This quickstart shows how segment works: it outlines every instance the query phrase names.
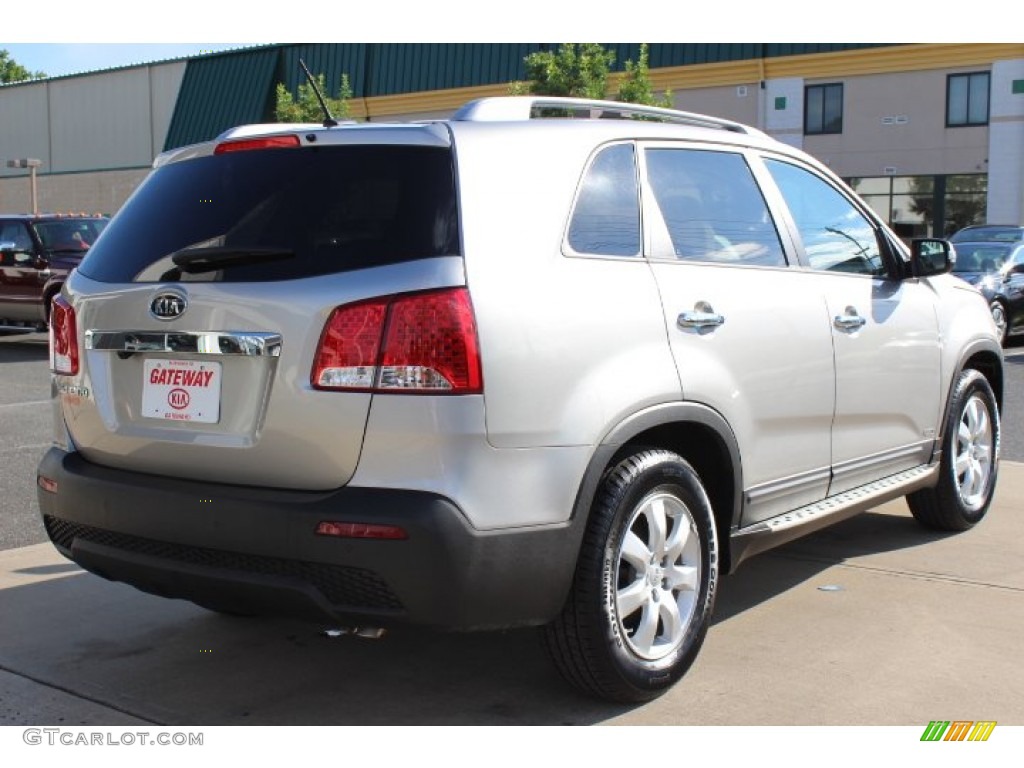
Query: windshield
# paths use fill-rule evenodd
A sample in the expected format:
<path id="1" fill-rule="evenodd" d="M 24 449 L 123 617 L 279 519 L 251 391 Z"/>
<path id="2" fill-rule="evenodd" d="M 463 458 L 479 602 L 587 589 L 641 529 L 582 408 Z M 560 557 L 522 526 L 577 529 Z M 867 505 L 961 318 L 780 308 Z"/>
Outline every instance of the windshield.
<path id="1" fill-rule="evenodd" d="M 981 243 L 959 243 L 955 245 L 956 259 L 953 269 L 953 273 L 990 273 L 998 271 L 1004 264 L 1011 250 L 1011 246 L 996 245 Z"/>
<path id="2" fill-rule="evenodd" d="M 104 282 L 210 281 L 215 282 L 269 281 L 302 278 L 431 257 L 460 254 L 451 151 L 444 148 L 402 145 L 350 145 L 343 146 L 241 151 L 171 163 L 155 170 L 114 218 L 102 240 L 83 261 L 79 269 L 87 277 Z"/>
<path id="3" fill-rule="evenodd" d="M 69 219 L 37 221 L 32 224 L 45 250 L 58 251 L 62 250 L 73 251 L 84 251 L 89 249 L 97 239 L 108 223 L 108 219 L 86 219 Z"/>

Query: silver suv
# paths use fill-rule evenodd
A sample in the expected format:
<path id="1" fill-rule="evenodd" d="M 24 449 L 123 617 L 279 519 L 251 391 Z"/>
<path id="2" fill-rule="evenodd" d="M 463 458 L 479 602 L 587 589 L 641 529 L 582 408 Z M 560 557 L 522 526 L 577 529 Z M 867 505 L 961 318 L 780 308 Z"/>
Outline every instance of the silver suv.
<path id="1" fill-rule="evenodd" d="M 449 120 L 405 125 L 260 125 L 231 130 L 214 141 L 164 153 L 53 303 L 51 352 L 58 435 L 39 467 L 39 502 L 47 531 L 60 552 L 95 574 L 222 611 L 287 613 L 321 621 L 381 625 L 402 621 L 460 630 L 543 624 L 547 647 L 564 678 L 589 693 L 619 701 L 649 700 L 676 681 L 691 664 L 708 629 L 719 579 L 745 558 L 896 497 L 907 496 L 912 515 L 933 529 L 966 530 L 986 514 L 996 483 L 1003 376 L 1000 343 L 986 304 L 976 290 L 947 274 L 954 256 L 946 242 L 925 239 L 908 250 L 843 183 L 814 159 L 745 126 L 707 116 L 612 103 L 520 97 L 470 102 Z"/>

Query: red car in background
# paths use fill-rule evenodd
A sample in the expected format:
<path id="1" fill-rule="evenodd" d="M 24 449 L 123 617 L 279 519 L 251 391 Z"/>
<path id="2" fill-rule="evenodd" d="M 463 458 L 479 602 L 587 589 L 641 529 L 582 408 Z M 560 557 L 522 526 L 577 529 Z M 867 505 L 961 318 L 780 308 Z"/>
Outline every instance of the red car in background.
<path id="1" fill-rule="evenodd" d="M 69 273 L 75 268 L 106 226 L 109 218 L 99 215 L 40 214 L 36 215 L 0 215 L 0 330 L 44 328 L 48 322 L 51 299 L 58 291 Z"/>

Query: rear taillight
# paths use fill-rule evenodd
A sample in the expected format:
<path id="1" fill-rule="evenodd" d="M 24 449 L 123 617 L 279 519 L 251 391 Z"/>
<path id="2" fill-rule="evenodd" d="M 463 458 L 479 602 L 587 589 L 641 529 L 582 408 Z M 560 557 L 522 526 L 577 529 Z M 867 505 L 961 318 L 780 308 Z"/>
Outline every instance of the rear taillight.
<path id="1" fill-rule="evenodd" d="M 347 305 L 335 309 L 326 323 L 318 349 L 312 375 L 312 386 L 316 389 L 396 393 L 473 394 L 482 393 L 482 379 L 475 320 L 467 289 L 457 288 L 399 296 Z"/>
<path id="2" fill-rule="evenodd" d="M 55 374 L 72 376 L 77 375 L 79 368 L 79 354 L 76 319 L 74 310 L 68 301 L 58 294 L 53 298 L 51 308 L 49 337 L 50 359 L 50 369 Z"/>

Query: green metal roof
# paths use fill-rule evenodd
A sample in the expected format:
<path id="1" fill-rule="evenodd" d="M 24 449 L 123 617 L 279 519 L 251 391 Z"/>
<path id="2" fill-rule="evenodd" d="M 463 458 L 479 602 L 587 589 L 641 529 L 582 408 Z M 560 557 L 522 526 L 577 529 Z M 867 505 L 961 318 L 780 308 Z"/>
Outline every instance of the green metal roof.
<path id="1" fill-rule="evenodd" d="M 271 45 L 255 49 L 226 52 L 189 60 L 164 148 L 170 149 L 214 138 L 228 128 L 242 124 L 272 121 L 276 84 L 282 81 L 294 94 L 304 78 L 297 62 L 301 56 L 314 74 L 324 73 L 330 95 L 337 96 L 342 74 L 347 74 L 355 97 L 370 97 L 503 83 L 525 79 L 524 57 L 537 50 L 558 48 L 559 43 L 433 43 L 425 44 L 369 43 Z M 882 44 L 835 44 L 681 43 L 649 45 L 649 67 L 658 68 L 878 47 Z M 605 43 L 616 55 L 614 70 L 622 71 L 627 60 L 638 60 L 639 43 Z"/>
<path id="2" fill-rule="evenodd" d="M 465 87 L 522 80 L 525 76 L 524 58 L 529 54 L 542 48 L 542 44 L 379 44 L 370 46 L 371 73 L 368 96 L 374 96 Z"/>
<path id="3" fill-rule="evenodd" d="M 268 119 L 267 111 L 276 87 L 275 75 L 279 54 L 278 46 L 200 58 L 188 61 L 164 146 L 165 150 L 211 139 L 230 127 L 243 124 L 263 122 Z"/>
<path id="4" fill-rule="evenodd" d="M 363 96 L 367 81 L 366 73 L 368 49 L 373 47 L 366 44 L 299 44 L 281 46 L 277 74 L 277 82 L 283 82 L 292 93 L 297 94 L 298 85 L 307 81 L 298 63 L 301 57 L 314 75 L 324 74 L 329 96 L 337 98 L 342 75 L 347 73 L 354 96 Z"/>

